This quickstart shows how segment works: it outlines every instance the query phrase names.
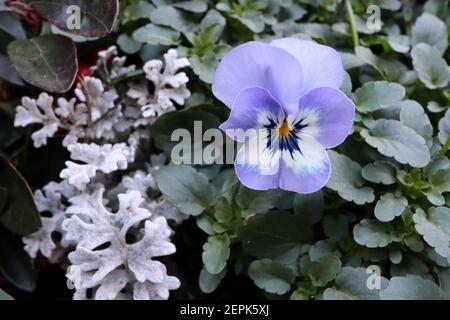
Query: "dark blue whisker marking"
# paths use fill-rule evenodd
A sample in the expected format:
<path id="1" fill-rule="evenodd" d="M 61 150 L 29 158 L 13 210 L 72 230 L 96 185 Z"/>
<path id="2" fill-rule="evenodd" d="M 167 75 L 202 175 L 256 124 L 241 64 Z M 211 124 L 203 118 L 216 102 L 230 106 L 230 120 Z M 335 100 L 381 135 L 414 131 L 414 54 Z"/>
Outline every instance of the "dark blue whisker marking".
<path id="1" fill-rule="evenodd" d="M 300 134 L 304 128 L 308 127 L 308 124 L 303 124 L 305 118 L 302 118 L 295 123 L 287 136 L 279 136 L 278 148 L 283 151 L 288 150 L 293 160 L 294 158 L 294 152 L 298 152 L 303 155 L 298 142 L 301 138 L 300 139 Z M 275 131 L 279 125 L 276 120 L 269 117 L 267 117 L 269 124 L 265 125 L 264 128 L 267 129 L 267 143 L 266 148 L 273 151 L 273 138 Z"/>

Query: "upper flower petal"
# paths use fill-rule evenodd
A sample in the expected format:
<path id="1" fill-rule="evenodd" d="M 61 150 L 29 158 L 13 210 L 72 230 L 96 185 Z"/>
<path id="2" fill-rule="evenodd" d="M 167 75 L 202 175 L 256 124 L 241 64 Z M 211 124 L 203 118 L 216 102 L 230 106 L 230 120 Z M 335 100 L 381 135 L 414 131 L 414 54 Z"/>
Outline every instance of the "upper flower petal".
<path id="1" fill-rule="evenodd" d="M 276 47 L 284 49 L 296 58 L 300 63 L 303 73 L 301 95 L 315 88 L 329 86 L 329 87 L 338 88 L 340 87 L 344 78 L 344 71 L 341 59 L 337 51 L 330 47 L 322 45 L 312 41 L 293 38 L 281 38 L 283 39 L 274 40 L 271 44 Z"/>
<path id="2" fill-rule="evenodd" d="M 215 75 L 212 88 L 214 95 L 231 109 L 238 94 L 243 90 L 250 87 L 262 87 L 268 91 L 281 103 L 283 107 L 297 108 L 297 104 L 302 88 L 302 69 L 300 64 L 294 56 L 284 50 L 271 45 L 252 41 L 239 46 L 224 56 L 217 69 Z"/>
<path id="3" fill-rule="evenodd" d="M 332 148 L 342 143 L 350 133 L 352 127 L 355 114 L 355 106 L 351 100 L 342 92 L 336 89 L 327 87 L 312 89 L 300 99 L 299 106 L 299 110 L 297 114 L 290 116 L 302 119 L 305 126 L 302 130 L 303 134 L 312 136 L 326 148 Z"/>
<path id="4" fill-rule="evenodd" d="M 299 150 L 293 152 L 283 151 L 281 155 L 279 181 L 279 187 L 286 190 L 301 193 L 313 193 L 325 186 L 329 179 L 331 170 L 329 158 L 326 151 L 317 140 L 310 136 L 306 135 L 302 135 L 298 141 Z"/>

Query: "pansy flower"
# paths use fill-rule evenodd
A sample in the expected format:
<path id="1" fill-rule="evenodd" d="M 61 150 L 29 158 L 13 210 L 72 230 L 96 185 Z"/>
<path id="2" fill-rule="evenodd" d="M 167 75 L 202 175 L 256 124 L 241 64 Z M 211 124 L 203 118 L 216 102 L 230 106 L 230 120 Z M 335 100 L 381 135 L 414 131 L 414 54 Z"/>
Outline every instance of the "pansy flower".
<path id="1" fill-rule="evenodd" d="M 329 158 L 326 149 L 336 147 L 346 139 L 352 127 L 355 111 L 354 103 L 339 89 L 343 80 L 344 72 L 339 54 L 332 48 L 310 41 L 291 38 L 283 38 L 268 44 L 252 41 L 239 46 L 224 56 L 217 69 L 213 85 L 213 94 L 231 109 L 230 118 L 219 127 L 229 134 L 233 139 L 244 142 L 235 159 L 235 168 L 238 177 L 243 184 L 251 189 L 262 190 L 279 188 L 300 193 L 311 193 L 320 189 L 327 183 L 331 171 Z M 249 132 L 244 139 L 230 133 L 239 130 Z"/>

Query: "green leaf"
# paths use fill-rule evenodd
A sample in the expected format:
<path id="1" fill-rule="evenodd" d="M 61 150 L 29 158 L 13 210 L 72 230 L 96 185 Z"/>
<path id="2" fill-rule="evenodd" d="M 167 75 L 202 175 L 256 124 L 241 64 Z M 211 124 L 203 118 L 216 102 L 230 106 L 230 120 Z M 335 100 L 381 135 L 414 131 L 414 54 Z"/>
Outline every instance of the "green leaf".
<path id="1" fill-rule="evenodd" d="M 367 82 L 361 87 L 356 90 L 355 93 L 356 104 L 359 111 L 364 113 L 371 112 L 391 106 L 401 100 L 405 95 L 405 89 L 400 85 L 396 83 L 390 83 L 386 81 L 377 81 L 375 82 Z"/>
<path id="2" fill-rule="evenodd" d="M 169 201 L 181 211 L 186 214 L 193 215 L 199 215 L 206 209 L 210 208 L 214 203 L 216 201 L 217 193 L 216 189 L 210 184 L 207 177 L 203 174 L 198 172 L 190 166 L 184 165 L 170 165 L 161 168 L 153 173 L 154 178 L 159 188 Z"/>
<path id="3" fill-rule="evenodd" d="M 409 275 L 405 277 L 395 277 L 391 278 L 388 287 L 380 292 L 380 298 L 383 300 L 441 300 L 445 298 L 445 293 L 434 282 L 427 280 L 415 275 Z"/>
<path id="4" fill-rule="evenodd" d="M 397 52 L 402 53 L 407 53 L 410 49 L 410 39 L 409 37 L 405 35 L 395 34 L 389 34 L 388 37 L 388 42 L 392 49 Z"/>
<path id="5" fill-rule="evenodd" d="M 205 12 L 208 8 L 207 4 L 204 1 L 200 0 L 192 0 L 190 1 L 186 1 L 175 3 L 173 4 L 173 8 L 174 7 L 185 10 L 191 12 L 197 13 L 201 13 Z"/>
<path id="6" fill-rule="evenodd" d="M 76 48 L 74 44 L 69 38 L 59 35 L 46 35 L 28 40 L 16 40 L 9 44 L 7 51 L 14 67 L 20 76 L 26 81 L 46 91 L 52 92 L 63 93 L 69 90 L 72 86 L 75 80 L 78 68 Z"/>
<path id="7" fill-rule="evenodd" d="M 428 145 L 432 145 L 433 127 L 429 119 L 423 108 L 420 104 L 412 100 L 408 100 L 401 103 L 400 118 L 401 123 L 410 128 L 414 130 L 420 135 L 427 141 Z"/>
<path id="8" fill-rule="evenodd" d="M 242 211 L 242 216 L 244 217 L 250 214 L 259 213 L 265 213 L 277 205 L 281 196 L 281 192 L 278 190 L 269 190 L 263 191 L 250 189 L 243 186 L 241 186 L 237 193 L 235 200 L 238 206 Z"/>
<path id="9" fill-rule="evenodd" d="M 335 279 L 336 275 L 340 272 L 341 268 L 341 262 L 337 256 L 333 255 L 323 255 L 318 259 L 312 262 L 309 256 L 303 256 L 300 262 L 300 268 L 301 272 L 309 278 L 315 287 L 324 287 L 326 284 Z"/>
<path id="10" fill-rule="evenodd" d="M 346 52 L 339 52 L 345 71 L 356 67 L 360 67 L 364 65 L 366 63 L 365 62 L 354 54 Z"/>
<path id="11" fill-rule="evenodd" d="M 124 10 L 121 13 L 121 20 L 123 24 L 127 23 L 131 21 L 135 21 L 144 18 L 149 18 L 151 13 L 155 8 L 152 4 L 145 0 L 139 0 L 131 3 L 128 3 Z"/>
<path id="12" fill-rule="evenodd" d="M 372 282 L 370 277 L 375 276 L 371 273 L 368 273 L 366 268 L 360 268 L 344 267 L 336 278 L 334 287 L 326 289 L 324 293 L 324 300 L 380 300 L 380 289 L 371 288 L 367 285 Z M 379 280 L 381 289 L 387 288 L 388 280 L 385 278 L 380 276 Z"/>
<path id="13" fill-rule="evenodd" d="M 440 53 L 441 57 L 446 50 L 448 44 L 448 37 L 447 28 L 444 22 L 439 19 L 435 15 L 425 12 L 419 17 L 417 19 L 412 29 L 412 45 L 414 46 L 420 43 L 425 43 L 434 48 Z"/>
<path id="14" fill-rule="evenodd" d="M 132 54 L 136 53 L 141 49 L 142 45 L 143 44 L 137 41 L 125 34 L 121 34 L 117 39 L 117 43 L 122 51 L 123 51 L 128 54 Z"/>
<path id="15" fill-rule="evenodd" d="M 119 10 L 119 0 L 29 0 L 38 13 L 60 29 L 69 33 L 91 37 L 101 36 L 111 32 L 115 24 Z M 74 5 L 78 6 L 80 10 L 80 28 L 73 28 L 69 22 L 70 17 L 74 15 L 75 11 L 68 10 Z"/>
<path id="16" fill-rule="evenodd" d="M 295 279 L 295 274 L 292 269 L 269 259 L 265 259 L 261 260 L 253 261 L 250 265 L 248 271 L 250 277 L 255 283 L 258 287 L 270 293 L 281 295 L 285 294 L 290 290 L 291 286 Z"/>
<path id="17" fill-rule="evenodd" d="M 359 205 L 373 202 L 375 198 L 372 187 L 364 186 L 364 181 L 361 175 L 361 167 L 358 163 L 353 161 L 349 158 L 329 149 L 328 153 L 330 157 L 332 170 L 329 182 L 328 181 L 327 187 L 337 192 L 343 199 L 354 202 Z"/>
<path id="18" fill-rule="evenodd" d="M 220 60 L 213 54 L 208 54 L 201 57 L 194 55 L 190 56 L 189 59 L 190 65 L 196 75 L 198 75 L 201 80 L 209 84 L 213 82 L 214 78 L 215 71 Z"/>
<path id="19" fill-rule="evenodd" d="M 21 22 L 19 17 L 12 13 L 8 12 L 0 12 L 0 30 L 2 30 L 9 34 L 14 38 L 23 40 L 27 38 Z"/>
<path id="20" fill-rule="evenodd" d="M 211 112 L 207 112 L 203 109 L 191 108 L 183 111 L 175 111 L 166 113 L 158 118 L 151 128 L 151 136 L 154 140 L 157 147 L 165 152 L 171 159 L 175 163 L 190 163 L 203 164 L 203 158 L 204 147 L 212 142 L 205 142 L 202 135 L 206 130 L 219 127 L 220 122 L 219 118 Z M 174 132 L 183 131 L 190 134 L 188 136 L 176 137 L 180 140 L 172 139 Z M 201 131 L 199 135 L 195 132 L 196 123 L 201 125 Z M 196 159 L 199 154 L 203 157 L 198 161 Z M 178 150 L 173 148 L 177 146 Z M 213 142 L 218 143 L 218 141 Z"/>
<path id="21" fill-rule="evenodd" d="M 7 190 L 7 199 L 6 204 L 3 205 L 3 211 L 0 215 L 0 223 L 13 233 L 24 236 L 32 233 L 38 230 L 41 225 L 40 220 L 40 216 L 35 204 L 33 196 L 25 180 L 20 174 L 4 157 L 0 156 L 0 186 Z"/>
<path id="22" fill-rule="evenodd" d="M 20 237 L 15 236 L 0 228 L 0 274 L 8 281 L 18 288 L 25 291 L 30 292 L 35 290 L 37 278 L 37 271 L 32 264 L 31 259 L 27 253 L 23 250 L 23 243 Z"/>
<path id="23" fill-rule="evenodd" d="M 445 199 L 442 194 L 450 191 L 450 170 L 447 169 L 437 170 L 433 172 L 429 175 L 429 181 L 431 185 L 429 189 L 424 192 L 430 202 L 435 205 L 445 205 Z"/>
<path id="24" fill-rule="evenodd" d="M 370 248 L 385 247 L 394 240 L 392 234 L 393 230 L 392 225 L 373 220 L 368 219 L 364 219 L 355 226 L 353 232 L 355 241 L 359 244 Z"/>
<path id="25" fill-rule="evenodd" d="M 194 30 L 196 26 L 187 14 L 179 10 L 178 10 L 171 6 L 161 6 L 152 11 L 150 15 L 151 22 L 157 25 L 161 25 L 167 27 L 169 27 L 177 31 L 182 32 L 188 32 Z"/>
<path id="26" fill-rule="evenodd" d="M 153 24 L 148 24 L 138 29 L 133 33 L 133 37 L 136 41 L 153 45 L 163 45 L 168 46 L 176 44 L 179 40 L 180 34 L 178 31 L 175 31 L 168 28 L 164 27 L 157 26 Z"/>
<path id="27" fill-rule="evenodd" d="M 419 79 L 424 83 L 427 88 L 432 89 L 442 88 L 446 87 L 450 79 L 450 72 L 447 63 L 436 49 L 424 43 L 419 43 L 412 49 L 411 54 L 413 65 L 418 74 Z"/>
<path id="28" fill-rule="evenodd" d="M 395 217 L 400 216 L 404 211 L 408 205 L 408 201 L 405 197 L 401 196 L 397 197 L 392 193 L 387 193 L 382 195 L 377 203 L 375 207 L 375 216 L 379 221 L 383 222 L 387 222 L 391 221 L 395 219 Z"/>
<path id="29" fill-rule="evenodd" d="M 214 216 L 217 220 L 218 222 L 223 223 L 230 223 L 233 218 L 233 210 L 230 204 L 226 198 L 222 197 L 216 202 L 214 209 L 215 208 Z"/>
<path id="30" fill-rule="evenodd" d="M 13 298 L 4 291 L 0 289 L 0 301 L 9 300 L 14 300 Z"/>
<path id="31" fill-rule="evenodd" d="M 367 180 L 374 183 L 380 183 L 386 185 L 390 185 L 396 183 L 396 167 L 389 162 L 385 161 L 376 161 L 369 164 L 364 167 L 361 172 L 363 177 Z"/>
<path id="32" fill-rule="evenodd" d="M 225 267 L 230 254 L 230 240 L 227 234 L 209 236 L 207 243 L 203 247 L 202 260 L 206 270 L 211 274 L 215 275 L 221 273 Z"/>
<path id="33" fill-rule="evenodd" d="M 226 274 L 226 268 L 223 269 L 220 273 L 216 274 L 212 274 L 208 272 L 204 267 L 201 271 L 199 278 L 199 286 L 203 293 L 209 294 L 215 291 L 219 285 Z"/>
<path id="34" fill-rule="evenodd" d="M 247 10 L 249 11 L 245 11 L 242 15 L 233 15 L 234 19 L 235 18 L 244 25 L 250 30 L 255 33 L 259 33 L 263 31 L 265 26 L 265 23 L 264 18 L 259 11 L 251 10 Z"/>
<path id="35" fill-rule="evenodd" d="M 294 263 L 297 259 L 302 249 L 302 247 L 311 235 L 311 229 L 308 225 L 303 223 L 302 217 L 285 212 L 272 212 L 262 215 L 257 215 L 251 218 L 248 223 L 243 225 L 239 230 L 239 237 L 242 241 L 243 248 L 246 252 L 259 258 L 269 258 L 275 261 L 286 264 Z"/>
<path id="36" fill-rule="evenodd" d="M 201 22 L 201 27 L 202 33 L 206 33 L 210 41 L 214 43 L 219 39 L 222 33 L 226 23 L 226 19 L 216 10 L 209 10 Z"/>
<path id="37" fill-rule="evenodd" d="M 293 202 L 294 213 L 303 219 L 305 224 L 312 225 L 317 223 L 321 220 L 324 210 L 324 197 L 323 192 L 324 191 L 320 190 L 316 192 L 311 194 L 296 194 Z"/>
<path id="38" fill-rule="evenodd" d="M 428 215 L 422 210 L 419 208 L 413 216 L 416 230 L 431 247 L 441 256 L 447 258 L 449 254 L 450 234 L 450 208 L 444 207 L 439 207 L 435 208 L 429 208 Z"/>
<path id="39" fill-rule="evenodd" d="M 412 129 L 403 125 L 401 122 L 395 120 L 379 119 L 374 121 L 369 130 L 365 129 L 361 130 L 361 135 L 369 145 L 376 148 L 382 154 L 389 157 L 393 157 L 399 162 L 403 164 L 410 164 L 411 166 L 420 168 L 426 166 L 430 161 L 430 153 L 424 138 L 418 134 Z"/>

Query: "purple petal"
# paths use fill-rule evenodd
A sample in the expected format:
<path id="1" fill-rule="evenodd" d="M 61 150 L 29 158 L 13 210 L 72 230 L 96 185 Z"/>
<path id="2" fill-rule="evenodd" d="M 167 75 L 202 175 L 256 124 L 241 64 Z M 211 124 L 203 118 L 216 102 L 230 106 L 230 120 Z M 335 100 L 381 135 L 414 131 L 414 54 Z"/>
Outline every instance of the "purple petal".
<path id="1" fill-rule="evenodd" d="M 284 49 L 296 58 L 300 63 L 303 73 L 301 95 L 315 88 L 329 86 L 327 87 L 339 88 L 341 85 L 344 78 L 344 72 L 341 59 L 337 51 L 330 47 L 318 44 L 312 41 L 293 38 L 281 38 L 283 39 L 274 40 L 271 44 L 274 46 Z"/>
<path id="2" fill-rule="evenodd" d="M 237 47 L 224 56 L 217 69 L 215 75 L 212 88 L 214 95 L 231 109 L 238 94 L 243 90 L 250 87 L 262 87 L 271 93 L 275 99 L 281 103 L 284 108 L 291 108 L 296 109 L 302 86 L 302 70 L 300 65 L 296 58 L 284 50 L 270 45 L 252 41 Z"/>
<path id="3" fill-rule="evenodd" d="M 251 136 L 245 145 L 241 147 L 236 157 L 235 164 L 236 173 L 242 184 L 249 188 L 256 190 L 265 190 L 277 188 L 279 187 L 280 160 L 281 152 L 279 151 L 273 152 L 266 147 L 267 139 L 267 131 L 261 129 Z"/>
<path id="4" fill-rule="evenodd" d="M 244 131 L 251 129 L 262 128 L 266 123 L 267 125 L 268 118 L 275 118 L 277 119 L 284 118 L 284 113 L 281 106 L 267 90 L 259 87 L 253 87 L 244 90 L 238 95 L 233 106 L 228 120 L 221 125 L 220 128 L 230 134 L 234 130 L 240 129 Z M 236 137 L 229 134 L 234 140 L 243 141 L 243 140 Z"/>
<path id="5" fill-rule="evenodd" d="M 331 170 L 328 154 L 321 144 L 312 137 L 305 135 L 299 141 L 300 152 L 297 151 L 291 154 L 287 151 L 283 152 L 281 159 L 279 182 L 279 187 L 286 190 L 301 193 L 313 193 L 325 186 L 329 179 Z"/>
<path id="6" fill-rule="evenodd" d="M 304 119 L 303 124 L 307 126 L 301 130 L 303 134 L 312 136 L 326 148 L 332 148 L 342 143 L 350 133 L 352 127 L 355 114 L 355 106 L 351 100 L 343 93 L 337 89 L 326 87 L 313 89 L 301 98 L 299 104 L 299 110 L 295 117 Z"/>

